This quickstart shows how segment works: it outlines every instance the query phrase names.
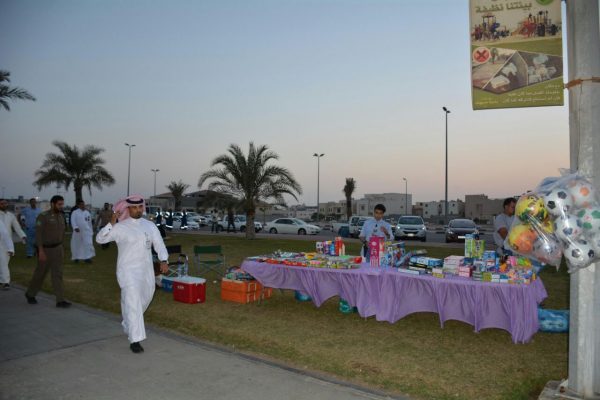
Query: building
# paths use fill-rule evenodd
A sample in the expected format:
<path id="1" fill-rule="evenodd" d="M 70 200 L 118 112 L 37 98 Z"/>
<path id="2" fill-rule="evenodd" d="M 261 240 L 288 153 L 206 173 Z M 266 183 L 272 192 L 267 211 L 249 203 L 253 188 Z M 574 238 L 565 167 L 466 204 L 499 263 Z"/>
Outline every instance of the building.
<path id="1" fill-rule="evenodd" d="M 465 217 L 473 220 L 478 223 L 493 223 L 494 217 L 503 211 L 503 199 L 489 199 L 487 195 L 481 194 L 474 195 L 465 195 Z"/>
<path id="2" fill-rule="evenodd" d="M 304 205 L 306 204 L 300 204 L 298 205 L 290 206 L 287 211 L 287 217 L 297 218 L 306 221 L 310 221 L 313 219 L 313 215 L 317 213 L 317 207 L 309 206 Z"/>
<path id="3" fill-rule="evenodd" d="M 412 194 L 396 193 L 384 193 L 380 194 L 365 194 L 364 198 L 356 200 L 356 210 L 355 214 L 368 216 L 372 216 L 376 204 L 383 204 L 386 208 L 386 216 L 391 216 L 412 215 Z"/>
<path id="4" fill-rule="evenodd" d="M 425 219 L 433 222 L 442 223 L 445 216 L 445 200 L 441 200 L 437 201 L 422 202 L 418 203 L 422 208 L 422 212 L 421 216 Z M 458 199 L 456 200 L 448 200 L 448 219 L 457 218 L 465 217 L 465 204 L 462 200 Z"/>

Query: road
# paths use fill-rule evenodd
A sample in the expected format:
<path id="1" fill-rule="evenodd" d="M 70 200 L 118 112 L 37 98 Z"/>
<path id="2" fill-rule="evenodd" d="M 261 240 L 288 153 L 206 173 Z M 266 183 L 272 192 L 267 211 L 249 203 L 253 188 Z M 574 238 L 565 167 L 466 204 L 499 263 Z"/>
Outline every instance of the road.
<path id="1" fill-rule="evenodd" d="M 336 235 L 335 233 L 329 230 L 323 230 L 317 235 L 304 235 L 306 236 L 287 234 L 273 234 L 261 232 L 257 233 L 257 237 L 264 238 L 291 239 L 313 241 L 319 241 L 332 240 Z M 431 230 L 427 232 L 427 241 L 426 245 L 440 247 L 450 247 L 461 248 L 464 246 L 462 242 L 458 243 L 445 243 L 445 236 L 443 231 L 435 231 Z M 202 227 L 198 230 L 184 231 L 176 231 L 179 233 L 184 233 L 206 235 L 211 234 L 210 227 Z M 491 232 L 482 232 L 481 237 L 486 243 L 486 247 L 493 248 L 493 238 Z M 423 243 L 417 240 L 410 240 L 406 240 L 407 245 L 422 245 Z M 222 232 L 217 235 L 234 235 L 241 236 L 244 234 L 238 233 L 230 233 Z M 358 239 L 345 238 L 344 241 L 354 241 Z"/>

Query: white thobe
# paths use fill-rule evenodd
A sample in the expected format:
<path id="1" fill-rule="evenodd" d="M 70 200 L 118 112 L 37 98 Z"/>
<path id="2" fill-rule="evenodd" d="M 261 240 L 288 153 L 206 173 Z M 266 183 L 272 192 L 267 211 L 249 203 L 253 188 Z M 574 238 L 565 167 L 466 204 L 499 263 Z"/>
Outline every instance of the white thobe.
<path id="1" fill-rule="evenodd" d="M 14 253 L 14 246 L 10 232 L 7 229 L 3 221 L 0 218 L 0 263 L 6 266 L 6 270 L 8 271 L 8 262 L 10 258 L 8 252 Z M 9 283 L 11 277 L 8 275 L 7 280 L 1 280 L 5 277 L 0 278 L 0 283 Z"/>
<path id="2" fill-rule="evenodd" d="M 95 251 L 93 243 L 93 230 L 91 218 L 91 215 L 88 210 L 75 209 L 71 214 L 70 221 L 73 231 L 71 241 L 71 246 L 72 260 L 86 260 L 95 257 Z M 75 229 L 79 229 L 79 232 L 76 232 Z"/>
<path id="3" fill-rule="evenodd" d="M 8 255 L 8 251 L 14 252 L 14 248 L 12 234 L 13 230 L 22 241 L 26 236 L 16 218 L 11 212 L 5 211 L 0 211 L 0 221 L 3 222 L 5 229 L 8 233 L 8 240 L 11 242 L 8 248 L 8 242 L 3 239 L 0 243 L 0 250 L 3 254 L 0 258 L 0 283 L 10 283 L 10 277 L 9 264 L 10 258 Z"/>
<path id="4" fill-rule="evenodd" d="M 168 253 L 157 227 L 151 222 L 143 218 L 136 219 L 129 218 L 114 225 L 109 223 L 98 232 L 96 240 L 100 245 L 114 240 L 118 248 L 117 271 L 117 278 L 121 291 L 121 306 L 123 320 L 122 324 L 130 343 L 138 342 L 146 338 L 143 314 L 151 302 L 155 288 L 155 280 L 151 250 L 153 246 L 160 260 L 168 260 Z"/>

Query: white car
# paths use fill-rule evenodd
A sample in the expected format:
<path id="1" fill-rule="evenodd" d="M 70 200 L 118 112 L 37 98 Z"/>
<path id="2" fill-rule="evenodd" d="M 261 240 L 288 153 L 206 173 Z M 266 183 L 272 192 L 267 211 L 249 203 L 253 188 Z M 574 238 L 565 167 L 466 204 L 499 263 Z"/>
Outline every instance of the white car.
<path id="1" fill-rule="evenodd" d="M 191 219 L 187 219 L 187 230 L 197 230 L 200 228 L 200 224 L 195 220 Z M 178 217 L 174 217 L 173 220 L 173 229 L 178 229 L 176 230 L 182 229 L 181 226 L 181 219 Z"/>
<path id="2" fill-rule="evenodd" d="M 278 233 L 284 233 L 304 235 L 309 234 L 314 235 L 318 234 L 322 230 L 317 226 L 308 224 L 302 220 L 295 218 L 280 218 L 266 224 L 265 223 L 264 231 L 275 234 Z"/>

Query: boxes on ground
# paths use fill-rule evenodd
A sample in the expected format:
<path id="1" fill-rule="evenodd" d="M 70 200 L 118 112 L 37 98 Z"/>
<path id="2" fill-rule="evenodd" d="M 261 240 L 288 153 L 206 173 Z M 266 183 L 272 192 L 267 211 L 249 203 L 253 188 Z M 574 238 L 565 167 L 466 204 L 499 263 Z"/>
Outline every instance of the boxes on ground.
<path id="1" fill-rule="evenodd" d="M 272 295 L 272 288 L 264 288 L 258 281 L 248 281 L 234 280 L 223 278 L 221 284 L 221 296 L 222 300 L 240 303 L 244 304 L 256 301 L 260 299 L 269 299 Z"/>
<path id="2" fill-rule="evenodd" d="M 185 303 L 192 304 L 205 302 L 206 294 L 206 279 L 186 276 L 173 279 L 173 294 L 174 300 Z"/>

